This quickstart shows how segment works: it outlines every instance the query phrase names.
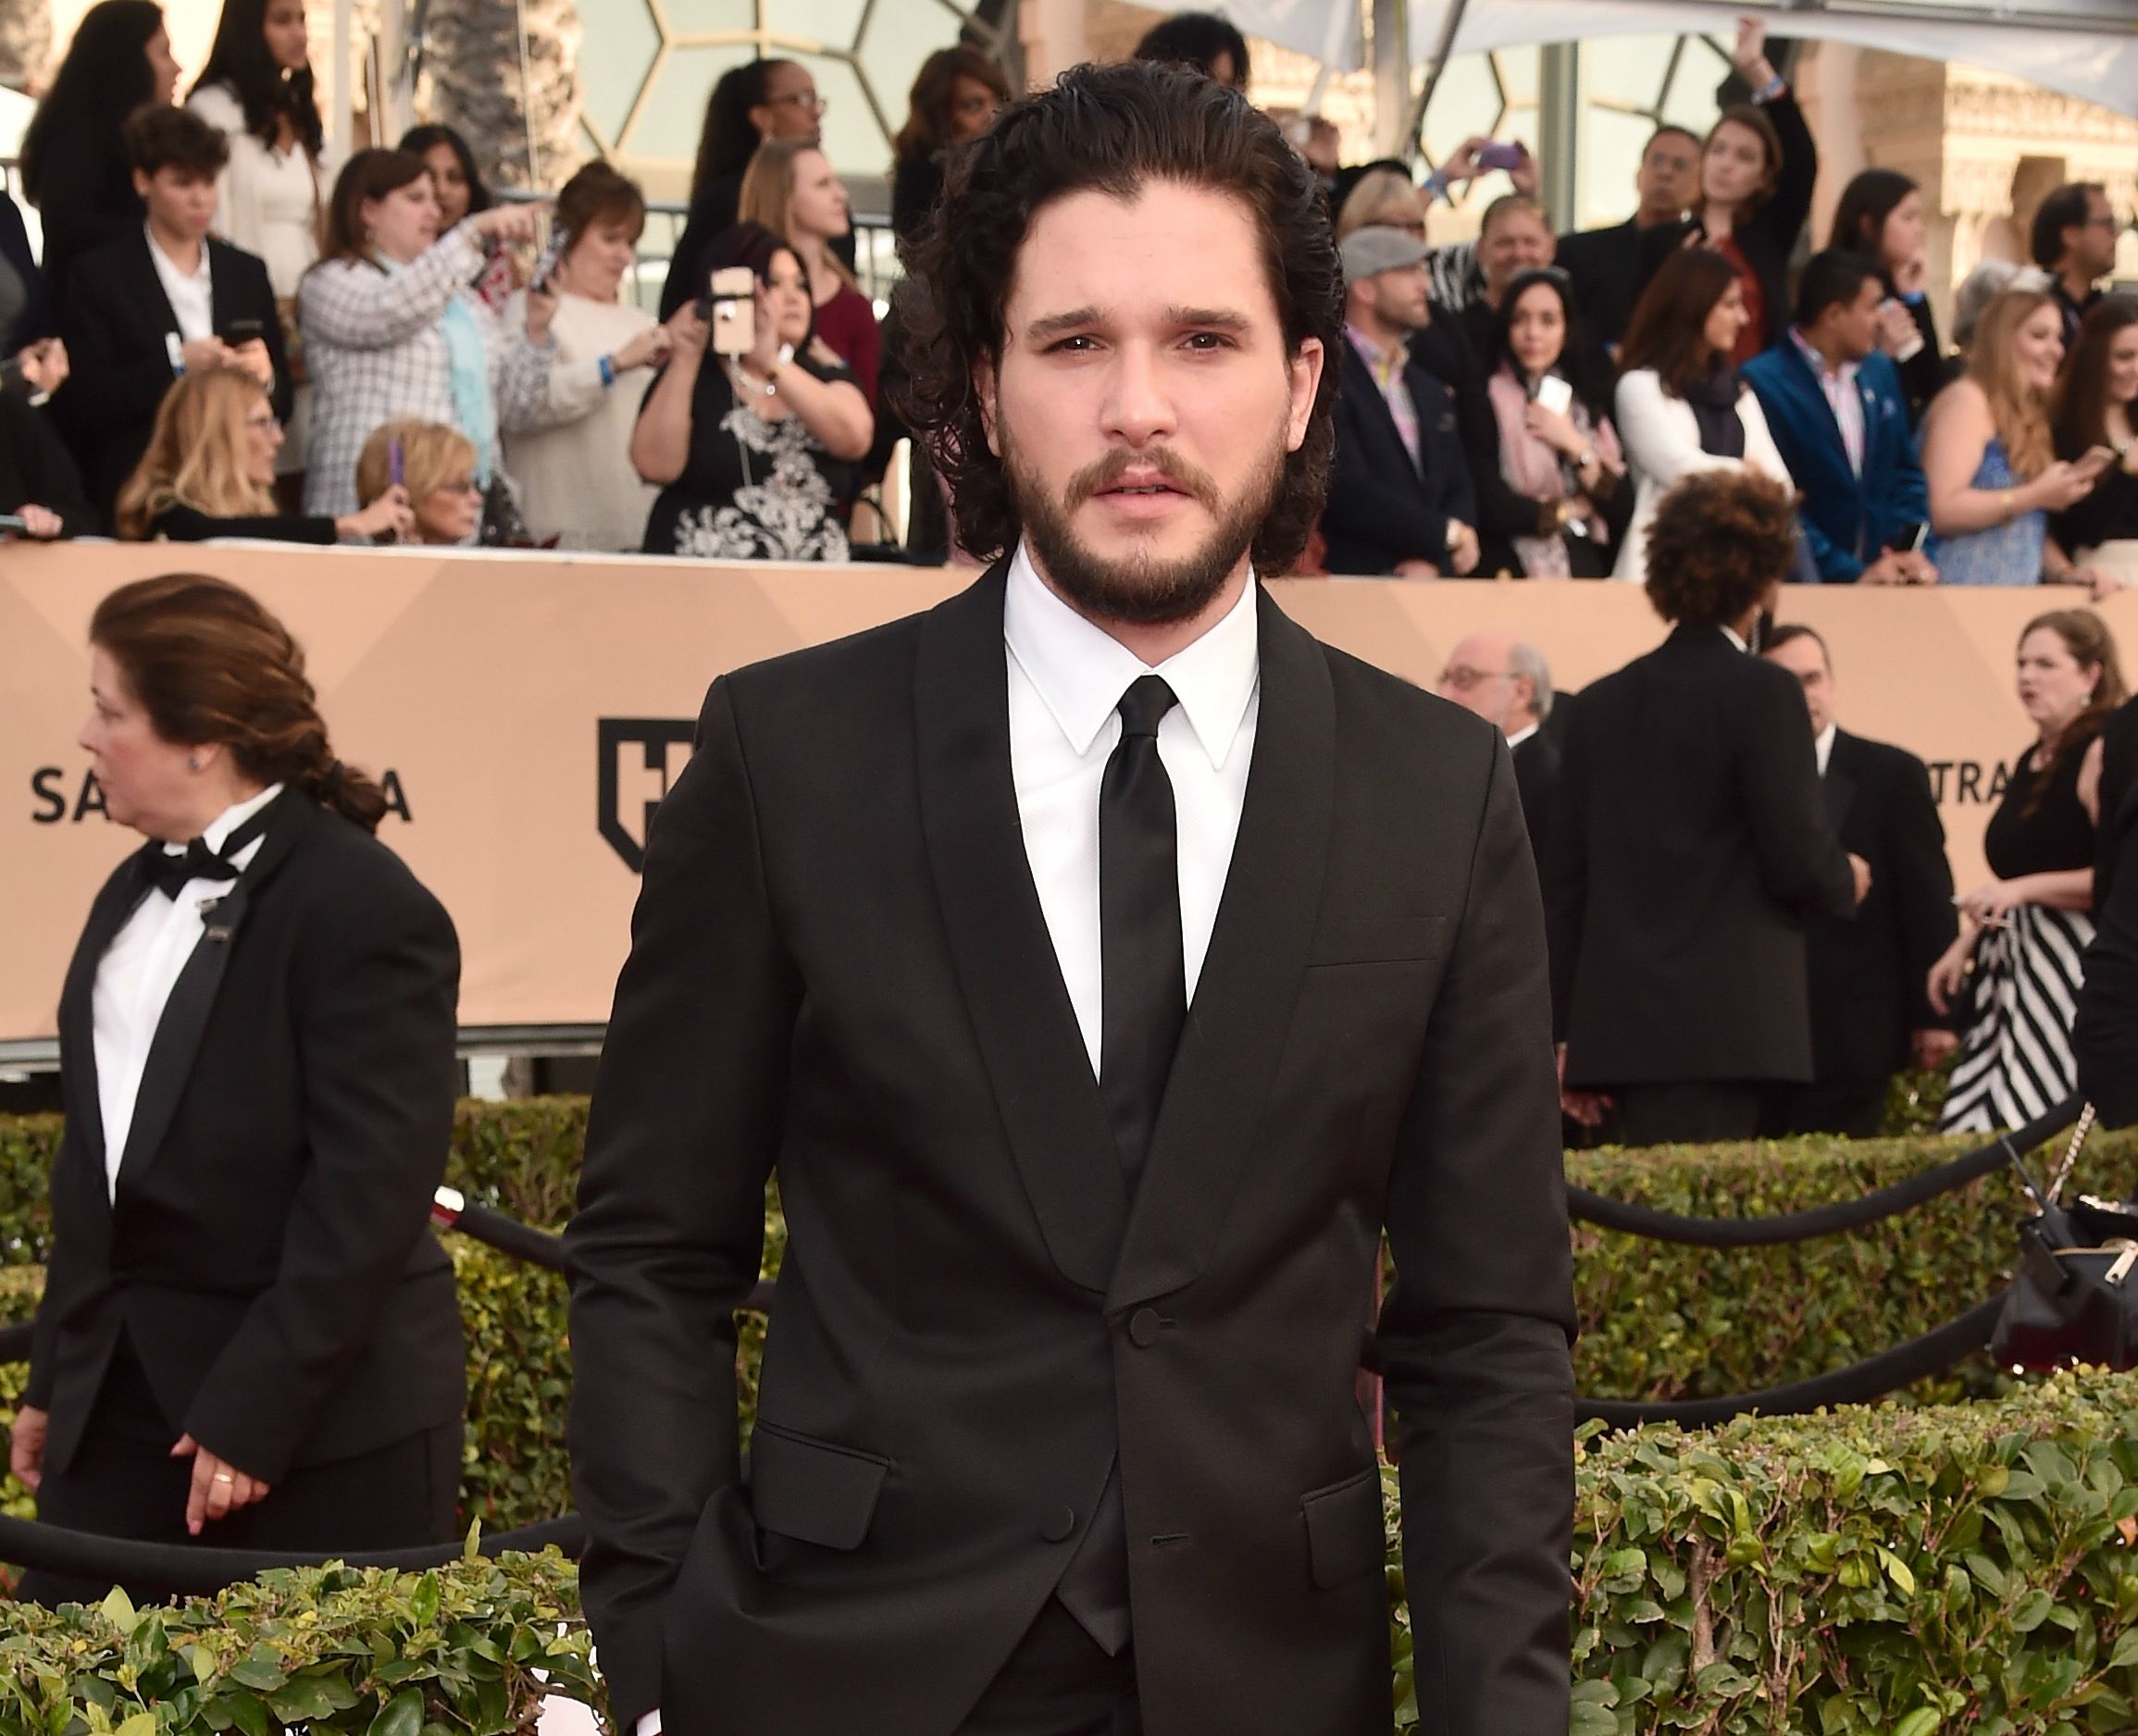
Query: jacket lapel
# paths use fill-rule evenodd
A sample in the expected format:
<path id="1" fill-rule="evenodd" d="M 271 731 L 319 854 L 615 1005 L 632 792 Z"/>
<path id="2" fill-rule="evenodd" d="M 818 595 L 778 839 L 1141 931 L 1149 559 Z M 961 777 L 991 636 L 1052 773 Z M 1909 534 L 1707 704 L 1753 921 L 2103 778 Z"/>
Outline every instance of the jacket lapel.
<path id="1" fill-rule="evenodd" d="M 1347 371 L 1355 371 L 1353 379 L 1342 382 L 1344 391 L 1363 407 L 1365 415 L 1376 422 L 1386 440 L 1415 475 L 1422 476 L 1423 433 L 1421 429 L 1421 456 L 1413 457 L 1404 441 L 1389 404 L 1362 353 L 1347 335 L 1344 341 Z"/>
<path id="2" fill-rule="evenodd" d="M 1308 633 L 1285 615 L 1263 589 L 1257 598 L 1261 699 L 1251 769 L 1223 897 L 1107 1301 L 1112 1310 L 1185 1287 L 1203 1270 L 1263 1119 L 1317 919 L 1331 829 L 1335 772 L 1334 701 L 1324 653 Z"/>
<path id="3" fill-rule="evenodd" d="M 157 1156 L 183 1094 L 242 924 L 261 887 L 280 866 L 320 812 L 313 802 L 287 792 L 275 800 L 259 850 L 229 895 L 205 913 L 205 930 L 180 972 L 167 1000 L 149 1049 L 116 1182 L 120 1191 L 136 1183 Z"/>
<path id="4" fill-rule="evenodd" d="M 65 978 L 60 1005 L 59 1026 L 67 1075 L 76 1087 L 67 1093 L 64 1106 L 68 1128 L 77 1133 L 101 1174 L 105 1162 L 105 1138 L 94 1037 L 94 991 L 98 966 L 148 888 L 136 858 L 131 856 L 108 880 L 94 902 Z"/>
<path id="5" fill-rule="evenodd" d="M 1066 1276 L 1093 1293 L 1105 1291 L 1119 1254 L 1128 1209 L 1126 1184 L 1025 856 L 1011 765 L 1003 616 L 1006 561 L 925 619 L 917 661 L 915 702 L 923 829 L 949 946 L 1017 1167 L 1052 1259 Z"/>
<path id="6" fill-rule="evenodd" d="M 139 249 L 134 254 L 136 265 L 136 304 L 148 317 L 158 341 L 179 330 L 178 319 L 155 267 L 151 251 L 155 244 L 144 229 L 141 236 Z M 211 295 L 215 288 L 215 277 L 211 263 Z M 209 244 L 204 240 L 204 249 Z"/>
<path id="7" fill-rule="evenodd" d="M 1852 738 L 1845 732 L 1837 730 L 1822 783 L 1826 812 L 1833 833 L 1839 837 L 1858 787 L 1853 769 Z"/>

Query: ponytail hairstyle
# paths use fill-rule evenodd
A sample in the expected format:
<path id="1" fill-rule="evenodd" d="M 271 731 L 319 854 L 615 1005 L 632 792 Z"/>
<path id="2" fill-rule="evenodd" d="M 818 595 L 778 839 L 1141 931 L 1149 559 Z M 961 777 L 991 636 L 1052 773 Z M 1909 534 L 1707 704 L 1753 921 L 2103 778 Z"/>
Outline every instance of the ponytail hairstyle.
<path id="1" fill-rule="evenodd" d="M 109 655 L 160 739 L 178 746 L 222 745 L 244 775 L 264 785 L 287 784 L 374 835 L 389 806 L 378 782 L 336 759 L 305 669 L 304 651 L 281 623 L 246 591 L 219 578 L 179 572 L 142 579 L 115 589 L 100 602 L 90 624 L 90 643 Z"/>

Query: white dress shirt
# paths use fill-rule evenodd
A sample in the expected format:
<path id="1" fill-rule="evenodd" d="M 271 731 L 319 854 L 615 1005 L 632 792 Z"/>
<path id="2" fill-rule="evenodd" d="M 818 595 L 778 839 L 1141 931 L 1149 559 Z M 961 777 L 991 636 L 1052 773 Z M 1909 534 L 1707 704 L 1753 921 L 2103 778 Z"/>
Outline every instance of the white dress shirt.
<path id="1" fill-rule="evenodd" d="M 1507 743 L 1510 750 L 1518 747 L 1539 732 L 1540 724 L 1534 722 L 1507 736 Z"/>
<path id="2" fill-rule="evenodd" d="M 145 1065 L 168 996 L 205 929 L 201 906 L 227 893 L 235 880 L 193 878 L 175 899 L 153 888 L 120 928 L 97 966 L 93 995 L 94 1055 L 106 1153 L 107 1188 L 113 1197 Z M 277 784 L 226 810 L 202 835 L 208 847 L 217 850 L 233 831 L 275 799 L 284 786 Z M 230 859 L 241 870 L 248 865 L 264 840 L 255 839 Z M 166 846 L 168 853 L 183 854 L 183 846 Z"/>
<path id="3" fill-rule="evenodd" d="M 1815 737 L 1815 750 L 1818 771 L 1821 780 L 1827 775 L 1831 755 L 1837 732 L 1837 725 L 1831 722 Z"/>
<path id="4" fill-rule="evenodd" d="M 1153 669 L 1048 589 L 1021 543 L 1008 569 L 1004 613 L 1012 770 L 1025 849 L 1041 908 L 1095 1078 L 1102 1062 L 1098 801 L 1105 766 L 1121 735 L 1118 703 L 1135 679 L 1154 671 L 1167 681 L 1178 701 L 1161 723 L 1157 747 L 1175 794 L 1186 992 L 1191 1003 L 1216 920 L 1239 824 L 1259 713 L 1259 633 L 1252 577 L 1233 608 L 1196 641 Z M 638 1720 L 634 1736 L 661 1736 L 657 1709 Z"/>
<path id="5" fill-rule="evenodd" d="M 1102 1056 L 1098 803 L 1104 769 L 1122 731 L 1116 707 L 1131 683 L 1152 670 L 1125 647 L 1078 614 L 1045 585 L 1021 545 L 1009 566 L 1004 612 L 1012 769 L 1026 855 L 1057 960 L 1096 1076 Z M 1259 713 L 1259 662 L 1256 588 L 1250 580 L 1233 608 L 1197 640 L 1155 668 L 1179 701 L 1161 723 L 1157 747 L 1174 790 L 1186 991 L 1191 1004 L 1223 894 L 1240 819 Z"/>
<path id="6" fill-rule="evenodd" d="M 171 306 L 182 341 L 214 336 L 212 275 L 206 243 L 202 242 L 197 268 L 185 274 L 163 251 L 151 229 L 143 228 L 152 264 Z"/>

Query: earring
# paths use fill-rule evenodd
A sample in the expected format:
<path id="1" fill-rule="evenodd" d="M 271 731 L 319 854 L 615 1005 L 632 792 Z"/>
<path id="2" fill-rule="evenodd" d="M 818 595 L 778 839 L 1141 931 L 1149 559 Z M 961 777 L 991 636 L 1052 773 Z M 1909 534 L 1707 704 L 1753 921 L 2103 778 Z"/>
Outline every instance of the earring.
<path id="1" fill-rule="evenodd" d="M 200 771 L 200 762 L 197 755 L 189 755 L 186 763 L 189 770 L 196 772 Z"/>

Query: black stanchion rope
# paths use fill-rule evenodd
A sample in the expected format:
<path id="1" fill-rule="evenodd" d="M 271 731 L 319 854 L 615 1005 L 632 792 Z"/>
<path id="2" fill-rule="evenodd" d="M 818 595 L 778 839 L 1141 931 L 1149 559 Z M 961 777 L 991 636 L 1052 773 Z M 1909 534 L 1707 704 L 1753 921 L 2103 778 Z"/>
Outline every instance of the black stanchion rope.
<path id="1" fill-rule="evenodd" d="M 344 1564 L 350 1567 L 416 1571 L 449 1565 L 464 1557 L 465 1544 L 458 1543 L 387 1551 L 275 1554 L 207 1545 L 157 1544 L 85 1533 L 44 1523 L 0 1516 L 0 1561 L 94 1581 L 148 1587 L 180 1595 L 208 1595 L 272 1569 Z M 575 1512 L 534 1525 L 480 1537 L 477 1549 L 485 1557 L 507 1552 L 535 1553 L 553 1544 L 575 1560 L 585 1552 L 588 1534 L 584 1520 Z"/>
<path id="2" fill-rule="evenodd" d="M 1649 1239 L 1717 1247 L 1784 1245 L 1829 1235 L 1891 1217 L 1986 1175 L 2010 1162 L 2013 1152 L 2024 1152 L 2048 1140 L 2077 1120 L 2082 1101 L 2075 1097 L 2023 1127 L 1974 1152 L 1853 1200 L 1797 1212 L 1757 1219 L 1722 1219 L 1683 1216 L 1571 1186 L 1567 1189 L 1569 1216 L 1586 1222 Z"/>
<path id="3" fill-rule="evenodd" d="M 1664 1422 L 1688 1428 L 1709 1426 L 1744 1415 L 1796 1415 L 1824 1407 L 1868 1402 L 1926 1376 L 1942 1371 L 1989 1343 L 2006 1299 L 2000 1296 L 1984 1301 L 1959 1317 L 1922 1335 L 1846 1367 L 1800 1382 L 1744 1394 L 1689 1400 L 1647 1402 L 1576 1398 L 1577 1415 L 1585 1420 L 1598 1419 L 1616 1429 Z"/>

